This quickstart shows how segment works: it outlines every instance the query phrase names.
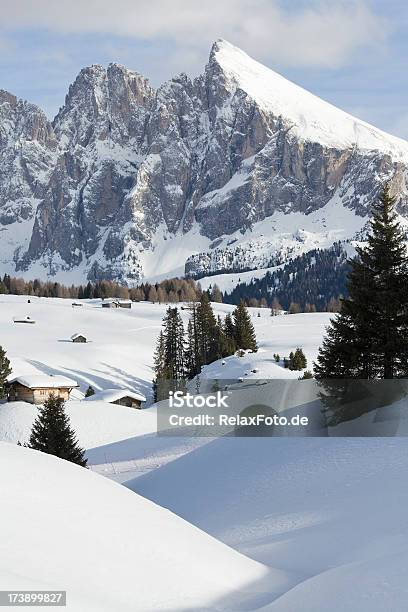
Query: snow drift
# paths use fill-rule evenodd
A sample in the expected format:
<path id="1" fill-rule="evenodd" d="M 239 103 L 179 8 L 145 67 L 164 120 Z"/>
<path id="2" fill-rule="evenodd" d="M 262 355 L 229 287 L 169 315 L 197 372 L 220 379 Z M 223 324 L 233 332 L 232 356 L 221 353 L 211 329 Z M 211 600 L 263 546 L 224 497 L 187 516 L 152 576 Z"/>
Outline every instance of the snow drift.
<path id="1" fill-rule="evenodd" d="M 337 439 L 277 438 L 220 438 L 157 470 L 128 483 L 132 489 L 166 507 L 218 538 L 255 559 L 271 566 L 302 575 L 304 579 L 294 589 L 283 595 L 266 609 L 275 611 L 340 612 L 405 611 L 407 606 L 406 584 L 408 577 L 408 527 L 406 516 L 408 489 L 405 476 L 408 466 L 405 438 Z"/>
<path id="2" fill-rule="evenodd" d="M 67 609 L 80 612 L 147 611 L 170 610 L 174 612 L 206 610 L 247 610 L 268 602 L 291 583 L 284 572 L 270 572 L 261 564 L 248 559 L 162 508 L 119 485 L 72 464 L 32 450 L 0 443 L 0 458 L 3 468 L 0 474 L 0 484 L 2 492 L 0 531 L 0 589 L 67 589 Z"/>

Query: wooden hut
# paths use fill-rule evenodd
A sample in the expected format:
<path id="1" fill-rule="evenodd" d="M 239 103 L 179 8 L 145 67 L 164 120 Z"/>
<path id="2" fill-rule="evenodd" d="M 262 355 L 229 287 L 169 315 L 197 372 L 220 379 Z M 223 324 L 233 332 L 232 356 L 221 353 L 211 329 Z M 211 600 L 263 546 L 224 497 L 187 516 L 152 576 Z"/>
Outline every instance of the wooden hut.
<path id="1" fill-rule="evenodd" d="M 72 343 L 87 343 L 87 338 L 83 335 L 79 333 L 76 333 L 71 336 Z"/>
<path id="2" fill-rule="evenodd" d="M 125 308 L 130 309 L 132 305 L 132 301 L 131 300 L 123 299 L 110 299 L 102 301 L 102 307 L 105 308 Z"/>
<path id="3" fill-rule="evenodd" d="M 42 404 L 52 395 L 65 400 L 69 399 L 72 389 L 79 387 L 78 382 L 63 376 L 39 375 L 29 375 L 16 377 L 7 382 L 8 401 L 23 401 L 34 404 Z"/>
<path id="4" fill-rule="evenodd" d="M 123 406 L 140 409 L 142 405 L 142 403 L 146 401 L 146 397 L 140 393 L 132 391 L 128 389 L 107 389 L 96 393 L 91 396 L 85 398 L 84 401 L 102 401 Z"/>
<path id="5" fill-rule="evenodd" d="M 102 301 L 102 308 L 118 308 L 119 306 L 117 301 L 116 300 L 108 299 L 110 300 L 106 300 Z"/>

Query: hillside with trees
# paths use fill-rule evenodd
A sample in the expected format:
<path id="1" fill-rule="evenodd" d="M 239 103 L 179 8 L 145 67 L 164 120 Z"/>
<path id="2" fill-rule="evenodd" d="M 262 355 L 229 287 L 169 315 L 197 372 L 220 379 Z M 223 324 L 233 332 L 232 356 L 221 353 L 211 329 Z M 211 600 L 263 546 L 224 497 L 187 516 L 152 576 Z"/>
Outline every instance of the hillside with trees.
<path id="1" fill-rule="evenodd" d="M 267 272 L 263 278 L 253 280 L 249 284 L 239 283 L 231 293 L 222 295 L 225 303 L 237 304 L 243 299 L 249 306 L 271 306 L 274 299 L 278 301 L 283 309 L 288 310 L 292 307 L 292 312 L 329 311 L 336 311 L 338 307 L 337 301 L 340 296 L 347 295 L 346 277 L 349 269 L 346 252 L 340 243 L 336 243 L 332 248 L 323 250 L 316 249 L 295 258 L 283 267 L 271 272 Z"/>
<path id="2" fill-rule="evenodd" d="M 184 380 L 191 379 L 200 374 L 203 367 L 219 359 L 232 355 L 238 350 L 246 350 L 257 351 L 257 345 L 254 327 L 249 314 L 244 304 L 240 303 L 231 315 L 227 314 L 223 320 L 215 315 L 206 292 L 203 292 L 199 302 L 190 304 L 191 315 L 185 329 L 178 307 L 169 307 L 166 312 L 156 346 L 154 358 L 154 367 L 155 375 L 154 384 L 155 400 L 168 398 L 168 391 L 183 387 Z M 163 387 L 159 384 L 164 381 L 167 384 Z"/>

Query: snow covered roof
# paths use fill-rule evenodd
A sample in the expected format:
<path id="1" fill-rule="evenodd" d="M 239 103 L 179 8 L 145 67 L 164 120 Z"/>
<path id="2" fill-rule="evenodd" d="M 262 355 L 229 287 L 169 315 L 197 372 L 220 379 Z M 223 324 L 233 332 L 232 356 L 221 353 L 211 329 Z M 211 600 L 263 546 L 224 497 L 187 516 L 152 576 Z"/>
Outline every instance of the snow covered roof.
<path id="1" fill-rule="evenodd" d="M 143 394 L 126 389 L 105 389 L 105 390 L 98 392 L 93 395 L 84 399 L 87 401 L 104 401 L 109 403 L 114 402 L 123 398 L 129 397 L 137 401 L 141 401 L 142 402 L 146 401 L 146 397 Z"/>
<path id="2" fill-rule="evenodd" d="M 30 389 L 47 388 L 72 388 L 80 386 L 75 380 L 62 376 L 54 376 L 43 374 L 19 376 L 8 381 L 9 385 L 16 382 Z"/>
<path id="3" fill-rule="evenodd" d="M 80 337 L 84 337 L 85 338 L 84 334 L 78 333 L 76 333 L 71 336 L 71 340 L 73 340 Z"/>
<path id="4" fill-rule="evenodd" d="M 102 303 L 106 304 L 110 303 L 123 304 L 131 304 L 132 302 L 133 301 L 129 299 L 115 298 L 107 298 L 102 300 Z"/>

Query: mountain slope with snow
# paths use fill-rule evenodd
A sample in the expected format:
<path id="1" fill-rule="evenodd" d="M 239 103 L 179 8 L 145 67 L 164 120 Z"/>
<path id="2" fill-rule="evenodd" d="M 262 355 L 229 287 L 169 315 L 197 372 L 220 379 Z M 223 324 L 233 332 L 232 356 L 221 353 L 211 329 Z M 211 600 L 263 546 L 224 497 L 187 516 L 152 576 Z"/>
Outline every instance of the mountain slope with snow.
<path id="1" fill-rule="evenodd" d="M 315 248 L 329 248 L 336 240 L 353 240 L 365 226 L 372 203 L 385 181 L 389 181 L 403 219 L 408 215 L 407 175 L 408 143 L 383 132 L 339 110 L 266 68 L 226 41 L 215 42 L 203 73 L 193 81 L 182 73 L 154 90 L 142 75 L 117 65 L 84 67 L 70 88 L 64 105 L 51 125 L 40 110 L 2 91 L 0 98 L 0 155 L 3 170 L 0 182 L 0 264 L 3 271 L 28 277 L 56 278 L 68 284 L 104 278 L 135 284 L 144 278 L 157 279 L 186 273 L 195 276 L 243 272 L 283 265 L 294 256 Z"/>
<path id="2" fill-rule="evenodd" d="M 236 88 L 240 88 L 256 101 L 261 109 L 278 117 L 283 117 L 292 122 L 296 134 L 305 141 L 314 141 L 331 148 L 342 149 L 353 147 L 358 149 L 377 150 L 390 155 L 393 159 L 408 162 L 408 143 L 404 140 L 388 134 L 369 124 L 346 113 L 286 79 L 277 73 L 249 57 L 245 52 L 223 40 L 216 43 L 214 50 L 214 57 L 221 67 L 229 82 L 234 83 Z"/>

